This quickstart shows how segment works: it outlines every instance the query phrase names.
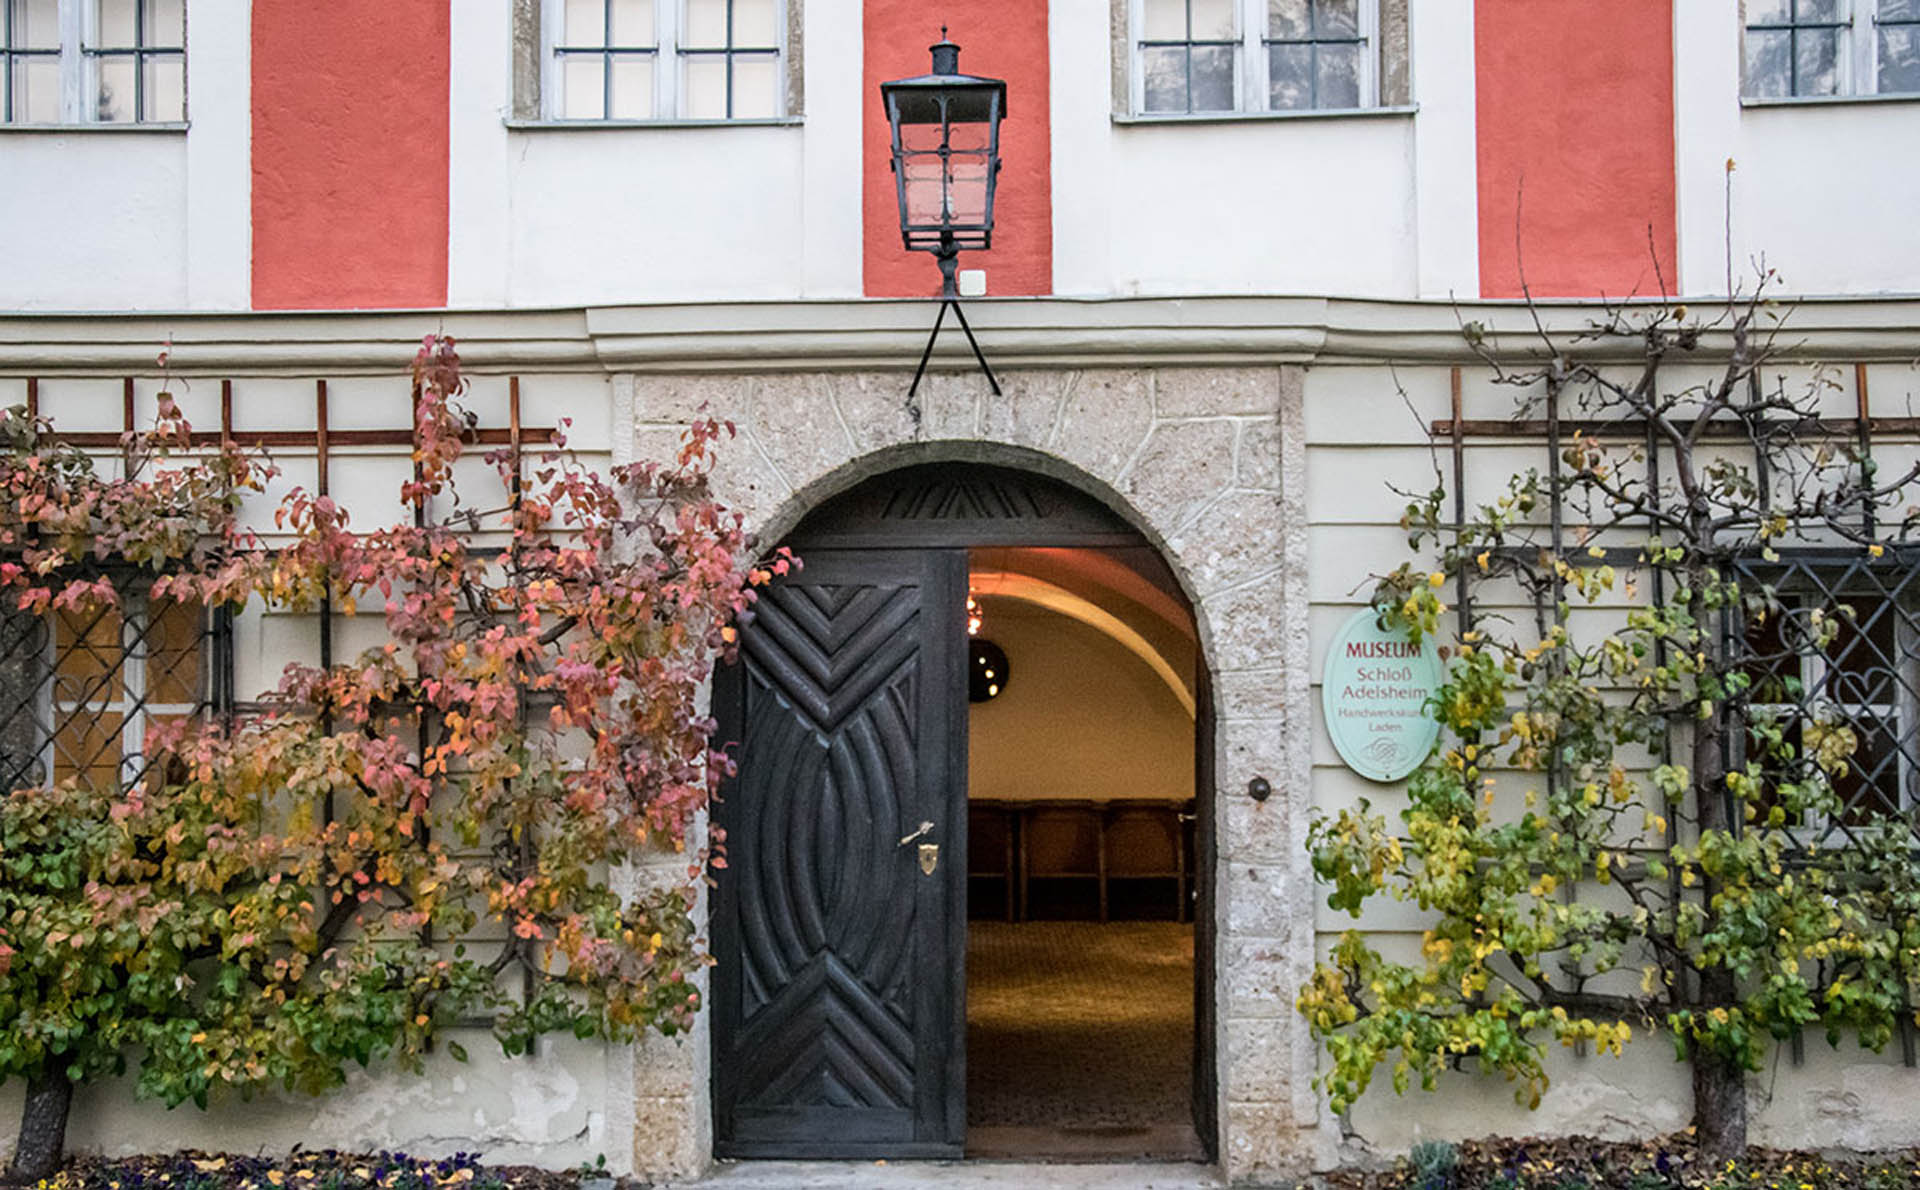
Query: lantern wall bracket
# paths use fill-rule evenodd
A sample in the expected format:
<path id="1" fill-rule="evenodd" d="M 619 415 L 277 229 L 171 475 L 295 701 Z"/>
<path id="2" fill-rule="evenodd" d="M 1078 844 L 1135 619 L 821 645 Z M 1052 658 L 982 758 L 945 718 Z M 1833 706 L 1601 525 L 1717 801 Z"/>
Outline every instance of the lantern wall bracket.
<path id="1" fill-rule="evenodd" d="M 924 375 L 947 312 L 951 308 L 981 369 L 988 381 L 994 396 L 1002 395 L 996 376 L 988 363 L 964 314 L 955 280 L 958 254 L 942 252 L 937 257 L 942 272 L 943 283 L 938 314 L 918 364 L 907 394 L 910 401 L 916 394 L 918 386 Z"/>

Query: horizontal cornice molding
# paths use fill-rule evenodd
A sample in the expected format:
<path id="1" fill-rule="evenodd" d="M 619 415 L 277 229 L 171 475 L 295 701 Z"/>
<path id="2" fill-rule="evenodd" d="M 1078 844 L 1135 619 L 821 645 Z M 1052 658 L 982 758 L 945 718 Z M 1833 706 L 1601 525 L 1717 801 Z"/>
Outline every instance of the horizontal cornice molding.
<path id="1" fill-rule="evenodd" d="M 609 306 L 548 310 L 213 314 L 0 314 L 0 375 L 155 374 L 163 347 L 175 372 L 189 375 L 389 373 L 406 365 L 423 334 L 434 330 L 454 336 L 470 369 L 487 373 L 512 370 L 661 371 L 911 370 L 925 343 L 937 308 L 933 300 L 822 300 Z M 1472 363 L 1462 325 L 1477 322 L 1507 355 L 1540 351 L 1535 316 L 1566 345 L 1605 315 L 1599 302 L 1542 302 L 1532 309 L 1515 302 L 1382 301 L 1304 297 L 1223 296 L 1183 298 L 1025 298 L 969 300 L 965 309 L 990 361 L 1002 368 L 1257 363 Z M 1785 356 L 1838 362 L 1920 359 L 1920 297 L 1808 298 L 1773 306 L 1782 326 L 1775 345 Z M 933 355 L 935 368 L 971 366 L 965 340 L 950 318 Z M 1579 343 L 1583 356 L 1634 358 L 1636 339 Z M 1697 354 L 1710 357 L 1731 348 L 1726 333 L 1709 329 Z"/>

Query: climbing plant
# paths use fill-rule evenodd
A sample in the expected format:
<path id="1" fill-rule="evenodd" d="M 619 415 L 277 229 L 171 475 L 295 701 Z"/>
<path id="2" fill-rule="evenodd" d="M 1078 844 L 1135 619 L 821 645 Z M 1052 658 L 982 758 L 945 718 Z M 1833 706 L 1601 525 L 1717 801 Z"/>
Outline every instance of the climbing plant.
<path id="1" fill-rule="evenodd" d="M 593 473 L 559 443 L 524 467 L 516 451 L 492 451 L 488 497 L 456 485 L 472 424 L 453 341 L 429 336 L 414 361 L 415 451 L 393 523 L 360 530 L 328 496 L 296 487 L 274 507 L 271 542 L 243 528 L 242 506 L 261 499 L 275 468 L 260 452 L 195 438 L 172 398 L 161 395 L 156 426 L 125 441 L 126 466 L 109 473 L 20 408 L 0 418 L 0 603 L 14 628 L 40 626 L 82 640 L 103 617 L 191 608 L 191 619 L 254 613 L 383 618 L 385 642 L 330 664 L 288 663 L 275 688 L 233 710 L 151 716 L 135 765 L 43 764 L 0 802 L 0 1074 L 29 1084 L 14 1173 L 39 1177 L 59 1159 L 73 1086 L 133 1067 L 139 1090 L 171 1105 L 271 1087 L 317 1092 L 342 1083 L 349 1068 L 387 1060 L 415 1070 L 435 1044 L 464 1060 L 463 1030 L 489 1028 L 509 1055 L 549 1033 L 616 1039 L 686 1028 L 699 1004 L 690 976 L 704 960 L 688 913 L 701 862 L 690 855 L 684 879 L 642 882 L 631 875 L 661 852 L 680 849 L 729 762 L 710 748 L 700 692 L 760 585 L 797 561 L 747 565 L 741 520 L 712 499 L 706 476 L 731 427 L 705 420 L 689 427 L 677 457 Z M 109 665 L 140 655 L 151 672 L 162 647 L 132 631 L 110 633 Z M 0 747 L 55 750 L 59 733 L 88 730 L 64 717 L 30 741 L 0 736 Z M 16 663 L 2 671 L 20 703 L 36 680 Z M 53 686 L 79 678 L 54 661 Z"/>
<path id="2" fill-rule="evenodd" d="M 1501 1073 L 1535 1106 L 1548 1085 L 1546 1050 L 1555 1043 L 1612 1052 L 1653 1031 L 1664 1034 L 1691 1068 L 1697 1137 L 1714 1154 L 1746 1146 L 1746 1073 L 1760 1069 L 1771 1047 L 1810 1028 L 1878 1050 L 1913 1025 L 1920 994 L 1920 868 L 1915 864 L 1916 636 L 1920 571 L 1913 490 L 1920 468 L 1886 465 L 1913 443 L 1872 442 L 1867 416 L 1832 418 L 1842 387 L 1830 371 L 1786 368 L 1776 347 L 1779 313 L 1758 289 L 1701 318 L 1681 306 L 1623 307 L 1574 339 L 1544 331 L 1516 348 L 1469 324 L 1467 339 L 1546 444 L 1541 466 L 1505 478 L 1494 498 L 1473 510 L 1443 482 L 1407 503 L 1404 523 L 1413 557 L 1377 583 L 1374 605 L 1413 638 L 1445 640 L 1446 678 L 1428 706 L 1444 727 L 1439 745 L 1409 781 L 1397 821 L 1365 802 L 1313 822 L 1311 860 L 1332 907 L 1356 914 L 1383 896 L 1419 907 L 1426 925 L 1418 955 L 1391 953 L 1357 928 L 1339 939 L 1297 998 L 1328 1058 L 1318 1083 L 1337 1112 L 1351 1108 L 1384 1064 L 1396 1090 L 1435 1086 L 1451 1066 Z"/>

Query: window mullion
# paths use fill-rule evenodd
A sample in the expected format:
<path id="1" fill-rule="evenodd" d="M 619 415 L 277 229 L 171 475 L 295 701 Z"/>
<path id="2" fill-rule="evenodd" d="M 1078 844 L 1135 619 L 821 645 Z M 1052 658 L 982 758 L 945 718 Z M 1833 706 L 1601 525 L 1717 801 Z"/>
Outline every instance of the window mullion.
<path id="1" fill-rule="evenodd" d="M 61 122 L 77 124 L 93 120 L 93 105 L 88 102 L 88 78 L 93 72 L 83 49 L 91 33 L 90 0 L 60 0 L 58 11 L 60 48 Z"/>
<path id="2" fill-rule="evenodd" d="M 1877 64 L 1877 0 L 1855 0 L 1850 16 L 1850 60 L 1853 76 L 1852 93 L 1864 95 L 1878 93 Z"/>
<path id="3" fill-rule="evenodd" d="M 683 63 L 680 52 L 683 0 L 656 0 L 655 25 L 655 107 L 657 118 L 677 119 L 682 109 L 680 101 Z"/>
<path id="4" fill-rule="evenodd" d="M 1239 53 L 1244 62 L 1241 92 L 1242 110 L 1250 112 L 1267 110 L 1269 93 L 1267 55 L 1264 48 L 1265 26 L 1265 0 L 1245 0 L 1236 13 L 1242 25 Z"/>

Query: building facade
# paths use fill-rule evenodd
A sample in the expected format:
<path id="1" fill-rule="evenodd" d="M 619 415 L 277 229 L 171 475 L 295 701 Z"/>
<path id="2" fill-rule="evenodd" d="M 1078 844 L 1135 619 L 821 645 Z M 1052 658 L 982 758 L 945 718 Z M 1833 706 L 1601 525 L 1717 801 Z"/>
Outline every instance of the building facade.
<path id="1" fill-rule="evenodd" d="M 1236 1181 L 1255 1181 L 1428 1137 L 1536 1130 L 1645 1135 L 1686 1125 L 1687 1073 L 1654 1044 L 1619 1059 L 1566 1055 L 1538 1112 L 1515 1108 L 1508 1088 L 1462 1075 L 1439 1096 L 1398 1101 L 1379 1088 L 1342 1121 L 1311 1086 L 1319 1059 L 1293 998 L 1315 956 L 1347 923 L 1316 894 L 1303 846 L 1311 813 L 1393 795 L 1342 766 L 1320 717 L 1318 679 L 1326 643 L 1406 550 L 1395 486 L 1431 485 L 1434 420 L 1509 418 L 1514 400 L 1477 366 L 1462 324 L 1520 341 L 1538 316 L 1575 333 L 1608 301 L 1708 303 L 1774 269 L 1796 362 L 1853 368 L 1874 416 L 1912 416 L 1920 333 L 1920 10 L 1896 0 L 1296 0 L 950 0 L 342 0 L 14 0 L 0 45 L 6 102 L 0 130 L 0 403 L 28 402 L 69 429 L 109 429 L 161 384 L 160 351 L 189 416 L 216 425 L 225 398 L 235 432 L 313 430 L 318 380 L 333 429 L 405 428 L 404 365 L 423 332 L 457 338 L 483 419 L 504 421 L 510 384 L 530 425 L 570 423 L 573 446 L 603 464 L 661 455 L 702 409 L 742 427 L 717 483 L 768 543 L 862 482 L 911 465 L 967 462 L 1026 472 L 1090 496 L 1160 554 L 1190 609 L 1200 663 L 1206 921 L 1198 932 L 1204 1143 Z M 76 1149 L 346 1145 L 486 1150 L 494 1158 L 687 1175 L 713 1159 L 712 1061 L 705 1033 L 626 1049 L 554 1044 L 531 1058 L 436 1063 L 423 1080 L 374 1073 L 334 1097 L 170 1114 L 111 1085 L 86 1091 L 71 1126 Z M 901 246 L 877 83 L 920 72 L 943 25 L 962 49 L 962 69 L 1008 81 L 995 246 L 961 259 L 987 286 L 966 308 L 1001 382 L 996 394 L 950 334 L 916 394 L 907 385 L 932 320 L 937 273 Z M 1920 1141 L 1902 1106 L 1920 1083 L 1900 1057 L 1813 1045 L 1751 1088 L 1759 1141 L 1871 1147 Z M 255 616 L 237 625 L 236 686 L 262 689 L 310 641 L 311 625 Z M 405 448 L 337 447 L 333 488 L 374 524 Z M 1467 486 L 1484 489 L 1513 462 L 1496 445 L 1475 455 Z M 1409 911 L 1370 915 L 1367 929 L 1419 935 Z M 315 473 L 311 453 L 279 449 L 289 484 Z"/>

